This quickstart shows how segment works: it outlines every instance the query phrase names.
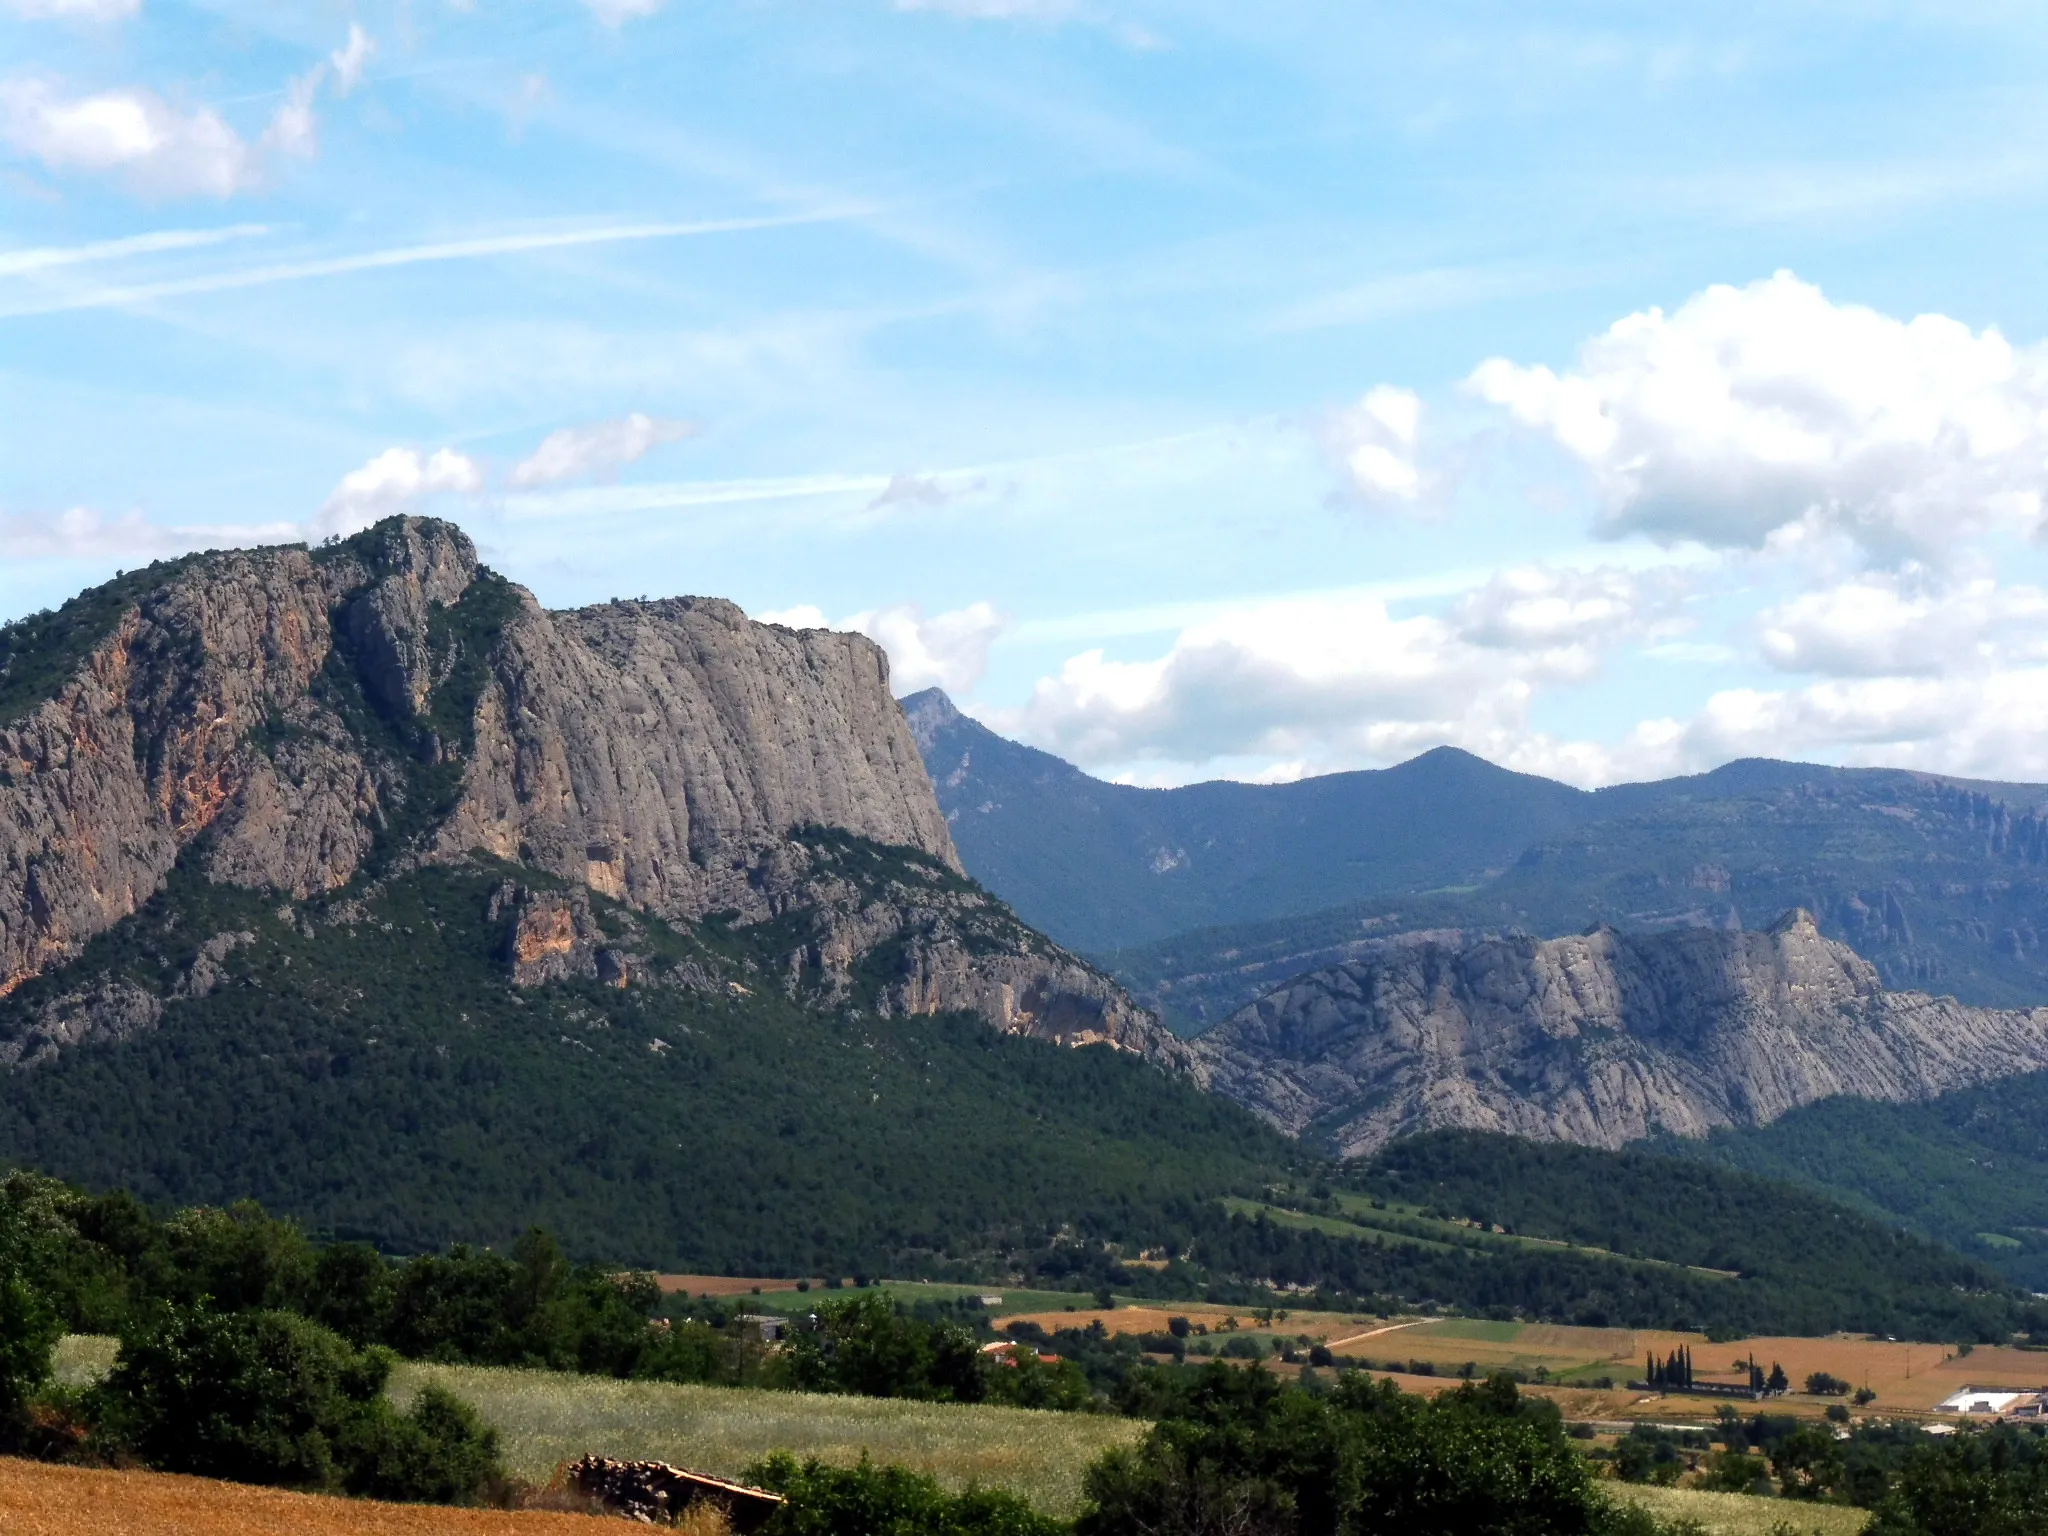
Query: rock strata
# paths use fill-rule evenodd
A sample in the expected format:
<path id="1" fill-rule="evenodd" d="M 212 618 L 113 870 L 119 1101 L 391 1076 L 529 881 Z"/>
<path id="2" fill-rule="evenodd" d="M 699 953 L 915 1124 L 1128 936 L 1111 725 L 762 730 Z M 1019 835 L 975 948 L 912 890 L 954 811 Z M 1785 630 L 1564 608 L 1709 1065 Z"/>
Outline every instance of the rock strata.
<path id="1" fill-rule="evenodd" d="M 1234 1015 L 1194 1043 L 1196 1079 L 1252 1108 L 1286 1132 L 1326 1134 L 1346 1156 L 1369 1152 L 1401 1133 L 1441 1127 L 1476 1128 L 1611 1147 L 1655 1133 L 1700 1136 L 1716 1127 L 1766 1123 L 1800 1105 L 1837 1094 L 1896 1101 L 1921 1098 L 2006 1075 L 2048 1068 L 2048 1010 L 1983 1010 L 1921 993 L 1884 991 L 1874 968 L 1846 946 L 1823 937 L 1810 914 L 1794 910 L 1762 933 L 1694 930 L 1627 936 L 1605 927 L 1575 938 L 1411 945 L 1301 977 Z"/>

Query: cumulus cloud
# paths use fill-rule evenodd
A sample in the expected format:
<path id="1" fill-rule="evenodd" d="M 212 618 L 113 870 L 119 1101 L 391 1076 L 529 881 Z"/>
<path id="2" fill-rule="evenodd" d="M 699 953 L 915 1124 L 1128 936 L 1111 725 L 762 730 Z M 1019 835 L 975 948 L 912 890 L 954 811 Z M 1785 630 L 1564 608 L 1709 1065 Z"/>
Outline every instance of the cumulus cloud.
<path id="1" fill-rule="evenodd" d="M 266 154 L 308 158 L 317 152 L 316 101 L 331 67 L 341 95 L 354 88 L 375 45 L 359 25 L 352 24 L 344 48 L 286 84 L 283 101 L 253 147 L 217 111 L 205 105 L 181 110 L 147 89 L 114 90 L 72 96 L 51 80 L 26 75 L 0 80 L 0 143 L 40 162 L 51 172 L 110 176 L 143 197 L 230 197 L 261 184 Z"/>
<path id="2" fill-rule="evenodd" d="M 662 8 L 666 0 L 582 0 L 586 7 L 602 25 L 616 28 L 628 21 L 652 16 Z"/>
<path id="3" fill-rule="evenodd" d="M 439 494 L 473 495 L 485 488 L 483 470 L 472 458 L 444 447 L 428 455 L 414 448 L 393 447 L 343 477 L 314 518 L 310 531 L 317 537 L 352 534 L 388 516 L 407 511 L 425 498 Z"/>
<path id="4" fill-rule="evenodd" d="M 1068 659 L 1057 675 L 1040 680 L 1025 706 L 997 717 L 1003 728 L 1091 768 L 1115 772 L 1137 765 L 1175 765 L 1165 777 L 1189 779 L 1221 763 L 1258 777 L 1258 764 L 1290 774 L 1395 761 L 1431 746 L 1452 743 L 1500 760 L 1578 778 L 1594 771 L 1528 729 L 1529 703 L 1542 685 L 1584 678 L 1596 668 L 1603 651 L 1653 622 L 1660 585 L 1620 571 L 1562 572 L 1534 568 L 1507 572 L 1465 596 L 1445 615 L 1395 616 L 1378 597 L 1345 595 L 1299 597 L 1250 603 L 1181 630 L 1164 655 L 1142 661 L 1114 660 L 1098 649 Z"/>
<path id="5" fill-rule="evenodd" d="M 514 487 L 525 488 L 608 473 L 639 459 L 656 446 L 677 442 L 697 434 L 700 428 L 690 421 L 655 418 L 638 411 L 620 419 L 552 432 L 533 452 L 514 467 L 509 480 Z"/>
<path id="6" fill-rule="evenodd" d="M 1549 655 L 1555 671 L 1591 671 L 1598 650 L 1627 638 L 1653 636 L 1672 622 L 1669 617 L 1687 586 L 1681 573 L 1669 570 L 1641 573 L 1611 567 L 1568 569 L 1527 566 L 1504 570 L 1461 598 L 1452 612 L 1460 636 L 1474 644 Z"/>
<path id="7" fill-rule="evenodd" d="M 879 643 L 889 655 L 892 688 L 899 696 L 937 686 L 956 696 L 972 689 L 985 671 L 989 649 L 1006 625 L 1004 619 L 990 603 L 980 602 L 927 617 L 920 605 L 907 603 L 858 612 L 830 625 L 820 609 L 807 605 L 755 615 L 762 621 L 797 628 L 831 628 L 862 633 Z"/>
<path id="8" fill-rule="evenodd" d="M 1812 285 L 1784 271 L 1746 287 L 1714 286 L 1669 314 L 1654 308 L 1623 318 L 1581 348 L 1576 366 L 1561 373 L 1494 357 L 1468 379 L 1470 389 L 1551 437 L 1592 471 L 1605 501 L 1604 529 L 1742 547 L 1806 534 L 1845 537 L 1890 559 L 1937 552 L 1954 539 L 1997 527 L 2036 532 L 2048 479 L 2048 354 L 1936 314 L 1903 321 L 1862 306 L 1835 303 Z"/>
<path id="9" fill-rule="evenodd" d="M 18 18 L 34 20 L 49 19 L 101 22 L 121 20 L 139 14 L 143 0 L 5 0 L 0 8 Z"/>
<path id="10" fill-rule="evenodd" d="M 375 41 L 359 23 L 351 21 L 344 45 L 330 55 L 329 60 L 333 70 L 337 95 L 346 98 L 360 84 L 369 61 L 375 54 L 377 47 Z"/>
<path id="11" fill-rule="evenodd" d="M 254 154 L 233 128 L 208 106 L 182 112 L 148 91 L 110 91 L 79 97 L 65 96 L 53 83 L 38 79 L 0 80 L 0 140 L 53 171 L 114 175 L 142 194 L 169 197 L 196 195 L 227 198 L 251 185 L 257 173 Z"/>
<path id="12" fill-rule="evenodd" d="M 2048 660 L 2048 593 L 2029 585 L 2002 586 L 1989 578 L 1947 584 L 1925 572 L 1868 574 L 1821 591 L 1805 593 L 1761 614 L 1758 621 L 1760 650 L 1771 663 L 1784 670 L 1840 677 L 1939 677 Z"/>
<path id="13" fill-rule="evenodd" d="M 1416 462 L 1422 411 L 1420 398 L 1411 390 L 1383 385 L 1370 390 L 1359 402 L 1331 413 L 1324 423 L 1323 437 L 1327 449 L 1342 468 L 1349 489 L 1369 503 L 1413 504 L 1423 495 L 1426 482 Z"/>

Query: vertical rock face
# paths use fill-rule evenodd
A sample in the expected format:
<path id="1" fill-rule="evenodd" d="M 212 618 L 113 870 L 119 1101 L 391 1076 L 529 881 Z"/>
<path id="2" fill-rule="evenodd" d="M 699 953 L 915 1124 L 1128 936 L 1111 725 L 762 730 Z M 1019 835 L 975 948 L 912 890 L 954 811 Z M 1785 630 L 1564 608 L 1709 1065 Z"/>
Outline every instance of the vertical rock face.
<path id="1" fill-rule="evenodd" d="M 1605 928 L 1574 938 L 1392 947 L 1370 960 L 1315 972 L 1269 994 L 1194 1043 L 1197 1078 L 1294 1133 L 1325 1126 L 1346 1155 L 1367 1152 L 1406 1132 L 1454 1125 L 1612 1147 L 1658 1132 L 1695 1136 L 1719 1126 L 1765 1123 L 1800 1105 L 1835 1094 L 1904 1101 L 2048 1065 L 2048 1010 L 1990 1010 L 1882 988 L 1875 969 L 1846 947 L 1823 938 L 1810 914 L 1795 910 L 1762 934 L 1694 930 L 1628 937 Z"/>
<path id="2" fill-rule="evenodd" d="M 444 854 L 477 848 L 575 880 L 620 900 L 684 920 L 725 908 L 756 916 L 766 910 L 761 859 L 794 826 L 827 825 L 934 855 L 957 869 L 957 858 L 918 754 L 888 687 L 886 657 L 864 636 L 755 624 L 730 602 L 683 598 L 548 614 L 529 602 L 509 625 L 476 710 L 474 747 L 459 806 L 436 840 Z"/>
<path id="3" fill-rule="evenodd" d="M 624 983 L 631 960 L 602 946 L 584 889 L 675 921 L 726 911 L 753 922 L 836 899 L 792 834 L 823 827 L 918 854 L 956 885 L 959 863 L 916 746 L 889 688 L 886 655 L 863 636 L 755 624 L 730 602 L 692 597 L 547 613 L 526 593 L 483 570 L 460 530 L 431 520 L 395 519 L 339 545 L 201 556 L 84 596 L 54 618 L 0 631 L 0 700 L 20 677 L 56 679 L 0 717 L 0 996 L 67 958 L 151 897 L 186 852 L 211 879 L 306 898 L 410 861 L 490 854 L 571 881 L 573 897 L 521 890 L 508 963 L 522 986 L 586 973 Z M 829 989 L 879 943 L 906 957 L 887 995 L 904 1011 L 970 1007 L 1001 1029 L 1146 1049 L 1157 1027 L 1109 981 L 1014 922 L 963 947 L 956 913 L 916 909 L 941 893 L 916 884 L 819 918 L 834 936 L 813 958 Z M 54 1047 L 131 1028 L 109 1003 L 104 1028 L 76 1009 L 46 1031 Z"/>

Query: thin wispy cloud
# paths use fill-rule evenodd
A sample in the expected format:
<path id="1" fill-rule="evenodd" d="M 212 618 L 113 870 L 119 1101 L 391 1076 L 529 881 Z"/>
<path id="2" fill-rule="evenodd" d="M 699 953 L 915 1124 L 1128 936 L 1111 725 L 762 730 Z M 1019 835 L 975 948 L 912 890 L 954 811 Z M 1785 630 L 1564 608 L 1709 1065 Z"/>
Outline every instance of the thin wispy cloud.
<path id="1" fill-rule="evenodd" d="M 169 230 L 65 247 L 34 247 L 0 251 L 0 278 L 28 276 L 40 272 L 86 264 L 216 246 L 234 241 L 255 238 L 274 233 L 271 226 L 260 224 L 241 224 L 211 230 Z"/>
<path id="2" fill-rule="evenodd" d="M 505 234 L 462 240 L 409 245 L 342 256 L 277 263 L 154 282 L 112 286 L 0 304 L 0 318 L 136 305 L 166 299 L 434 263 L 464 261 L 610 244 L 749 232 L 841 221 L 859 216 L 858 211 L 837 208 L 789 214 L 710 220 L 626 224 Z"/>

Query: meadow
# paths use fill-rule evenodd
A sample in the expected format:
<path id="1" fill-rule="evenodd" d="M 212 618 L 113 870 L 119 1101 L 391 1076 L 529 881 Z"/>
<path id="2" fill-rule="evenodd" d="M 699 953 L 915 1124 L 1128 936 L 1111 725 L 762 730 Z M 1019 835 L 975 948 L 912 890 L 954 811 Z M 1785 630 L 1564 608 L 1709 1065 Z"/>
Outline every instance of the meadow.
<path id="1" fill-rule="evenodd" d="M 408 1364 L 394 1372 L 392 1395 L 403 1406 L 426 1382 L 438 1383 L 469 1403 L 500 1432 L 506 1469 L 515 1477 L 545 1485 L 559 1464 L 590 1452 L 628 1459 L 655 1459 L 733 1477 L 774 1450 L 849 1466 L 864 1456 L 928 1473 L 952 1491 L 975 1485 L 1014 1491 L 1048 1514 L 1066 1517 L 1079 1511 L 1083 1472 L 1105 1450 L 1140 1440 L 1148 1424 L 1109 1416 L 626 1381 L 534 1371 Z"/>
<path id="2" fill-rule="evenodd" d="M 1603 1484 L 1608 1492 L 1622 1501 L 1634 1504 L 1667 1521 L 1694 1520 L 1706 1536 L 1859 1536 L 1871 1520 L 1870 1512 L 1853 1507 L 1791 1502 L 1745 1495 L 1616 1483 Z"/>

